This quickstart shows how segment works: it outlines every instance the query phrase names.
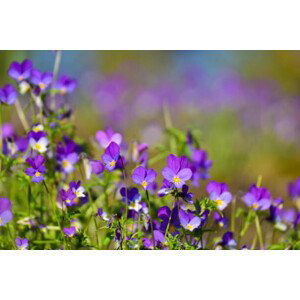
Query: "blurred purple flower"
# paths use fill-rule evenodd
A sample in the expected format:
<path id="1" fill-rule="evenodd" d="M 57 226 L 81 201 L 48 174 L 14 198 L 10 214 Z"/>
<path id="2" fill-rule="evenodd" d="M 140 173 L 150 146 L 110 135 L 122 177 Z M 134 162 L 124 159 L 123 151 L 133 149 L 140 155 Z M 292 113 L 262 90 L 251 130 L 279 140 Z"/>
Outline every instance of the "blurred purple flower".
<path id="1" fill-rule="evenodd" d="M 30 81 L 35 85 L 39 87 L 41 91 L 43 91 L 47 89 L 50 85 L 52 81 L 53 77 L 53 74 L 50 72 L 44 72 L 44 73 L 36 69 L 31 70 Z"/>
<path id="2" fill-rule="evenodd" d="M 0 87 L 0 101 L 8 105 L 13 105 L 17 99 L 18 95 L 17 91 L 16 90 L 13 85 L 7 84 L 1 89 Z"/>
<path id="3" fill-rule="evenodd" d="M 28 241 L 25 237 L 24 239 L 17 237 L 15 240 L 16 245 L 19 250 L 27 250 L 29 245 L 28 242 Z"/>
<path id="4" fill-rule="evenodd" d="M 24 80 L 29 78 L 31 73 L 32 68 L 32 64 L 31 60 L 27 59 L 26 58 L 23 62 L 19 63 L 15 61 L 11 63 L 11 64 L 8 70 L 8 75 L 12 78 L 16 80 L 18 82 L 20 82 Z"/>
<path id="5" fill-rule="evenodd" d="M 72 79 L 65 75 L 63 75 L 59 77 L 59 79 L 55 82 L 54 87 L 54 89 L 60 93 L 62 95 L 73 92 L 77 85 L 77 81 L 74 79 Z"/>
<path id="6" fill-rule="evenodd" d="M 10 200 L 6 198 L 0 198 L 0 226 L 4 226 L 5 225 L 10 221 L 12 220 L 13 216 L 11 210 L 12 205 Z"/>
<path id="7" fill-rule="evenodd" d="M 64 228 L 63 231 L 67 237 L 73 237 L 76 233 L 76 227 L 74 226 L 69 227 L 71 228 Z"/>
<path id="8" fill-rule="evenodd" d="M 122 141 L 122 135 L 113 131 L 112 128 L 108 127 L 105 131 L 98 131 L 96 134 L 96 138 L 97 142 L 102 146 L 100 147 L 106 148 L 113 142 L 120 146 L 120 145 Z"/>
<path id="9" fill-rule="evenodd" d="M 245 194 L 243 199 L 246 205 L 254 209 L 255 210 L 266 210 L 270 208 L 271 204 L 271 197 L 270 193 L 266 188 L 262 187 L 258 187 L 254 184 L 250 186 L 249 191 L 249 192 Z"/>

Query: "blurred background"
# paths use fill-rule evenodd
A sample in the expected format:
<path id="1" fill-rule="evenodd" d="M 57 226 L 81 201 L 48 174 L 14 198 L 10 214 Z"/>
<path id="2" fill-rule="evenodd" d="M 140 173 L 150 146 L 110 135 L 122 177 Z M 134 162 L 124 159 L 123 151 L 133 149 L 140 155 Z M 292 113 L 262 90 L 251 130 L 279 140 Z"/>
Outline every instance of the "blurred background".
<path id="1" fill-rule="evenodd" d="M 74 107 L 76 116 L 75 120 L 80 136 L 86 139 L 94 135 L 96 131 L 108 126 L 121 133 L 131 142 L 135 140 L 148 143 L 151 147 L 164 140 L 164 125 L 162 109 L 165 104 L 170 108 L 173 125 L 181 130 L 198 129 L 201 133 L 201 148 L 207 150 L 209 158 L 213 160 L 213 166 L 210 171 L 212 179 L 227 182 L 233 191 L 245 191 L 251 183 L 255 183 L 259 174 L 263 176 L 263 185 L 270 189 L 274 197 L 280 196 L 287 197 L 287 183 L 300 175 L 300 51 L 63 51 L 59 74 L 66 74 L 78 80 L 78 88 L 67 100 Z M 31 59 L 35 67 L 43 71 L 53 71 L 55 51 L 0 51 L 0 86 L 13 82 L 7 75 L 7 69 L 13 60 Z M 15 120 L 13 115 L 5 115 L 6 120 Z"/>

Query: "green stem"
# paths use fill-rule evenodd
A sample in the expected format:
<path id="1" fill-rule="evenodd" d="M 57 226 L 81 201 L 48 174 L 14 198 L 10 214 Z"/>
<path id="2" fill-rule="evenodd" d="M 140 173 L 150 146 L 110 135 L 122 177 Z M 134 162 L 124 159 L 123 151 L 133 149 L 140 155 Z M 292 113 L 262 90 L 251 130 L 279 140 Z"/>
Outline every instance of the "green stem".
<path id="1" fill-rule="evenodd" d="M 151 228 L 152 238 L 153 246 L 153 250 L 155 250 L 155 239 L 153 225 L 153 220 L 151 216 L 151 209 L 149 195 L 148 190 L 146 190 L 146 194 L 147 202 L 149 209 L 150 222 Z"/>
<path id="2" fill-rule="evenodd" d="M 16 110 L 19 118 L 25 131 L 27 132 L 29 130 L 29 126 L 25 115 L 23 111 L 22 107 L 18 99 L 17 99 L 15 103 Z"/>
<path id="3" fill-rule="evenodd" d="M 259 218 L 257 214 L 255 214 L 255 221 L 256 229 L 257 233 L 260 246 L 260 249 L 263 250 L 264 248 L 263 238 L 260 222 Z"/>

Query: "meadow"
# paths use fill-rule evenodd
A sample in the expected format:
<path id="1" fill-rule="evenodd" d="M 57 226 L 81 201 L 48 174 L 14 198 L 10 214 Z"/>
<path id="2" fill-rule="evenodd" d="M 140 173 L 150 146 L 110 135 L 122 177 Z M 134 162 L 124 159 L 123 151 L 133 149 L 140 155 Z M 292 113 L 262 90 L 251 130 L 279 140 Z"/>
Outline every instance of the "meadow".
<path id="1" fill-rule="evenodd" d="M 102 250 L 106 249 L 135 250 L 201 250 L 300 249 L 299 229 L 300 215 L 299 138 L 297 113 L 299 109 L 299 99 L 284 102 L 284 111 L 281 100 L 287 96 L 274 83 L 245 80 L 236 73 L 228 72 L 216 81 L 193 67 L 181 72 L 175 69 L 172 75 L 154 67 L 147 59 L 158 56 L 155 52 L 146 55 L 146 64 L 150 70 L 163 75 L 156 81 L 146 73 L 122 62 L 122 73 L 106 76 L 88 72 L 78 79 L 60 72 L 61 62 L 69 55 L 58 51 L 53 52 L 54 63 L 50 69 L 37 69 L 32 59 L 7 61 L 11 54 L 4 53 L 8 67 L 0 72 L 5 75 L 5 83 L 0 86 L 0 248 L 15 250 L 78 250 L 85 249 Z M 120 55 L 125 55 L 126 61 L 141 60 L 139 53 L 104 53 L 109 61 L 115 62 Z"/>

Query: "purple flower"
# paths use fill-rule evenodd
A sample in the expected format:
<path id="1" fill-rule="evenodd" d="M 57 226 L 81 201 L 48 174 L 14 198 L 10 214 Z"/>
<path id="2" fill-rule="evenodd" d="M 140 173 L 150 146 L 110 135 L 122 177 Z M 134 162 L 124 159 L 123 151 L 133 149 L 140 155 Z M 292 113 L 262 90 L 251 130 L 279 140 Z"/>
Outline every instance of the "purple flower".
<path id="1" fill-rule="evenodd" d="M 18 82 L 20 82 L 30 77 L 31 72 L 32 68 L 32 64 L 31 60 L 26 59 L 21 63 L 15 62 L 17 61 L 12 62 L 9 68 L 8 73 L 9 76 L 14 79 Z"/>
<path id="2" fill-rule="evenodd" d="M 29 245 L 28 242 L 28 241 L 25 237 L 24 239 L 17 237 L 15 240 L 16 245 L 19 250 L 27 250 Z"/>
<path id="3" fill-rule="evenodd" d="M 288 191 L 290 196 L 293 200 L 297 198 L 300 198 L 300 176 L 295 182 L 291 182 L 288 187 Z"/>
<path id="4" fill-rule="evenodd" d="M 117 162 L 120 156 L 120 148 L 118 144 L 114 142 L 111 142 L 107 148 L 106 147 L 105 152 L 102 156 L 102 159 L 107 170 L 111 171 L 114 169 L 115 169 Z"/>
<path id="5" fill-rule="evenodd" d="M 97 175 L 100 175 L 104 170 L 104 166 L 102 162 L 97 160 L 90 160 L 90 162 L 89 162 L 93 173 Z"/>
<path id="6" fill-rule="evenodd" d="M 15 131 L 14 127 L 12 123 L 3 123 L 2 126 L 2 138 L 4 139 L 15 136 Z"/>
<path id="7" fill-rule="evenodd" d="M 77 85 L 77 81 L 68 77 L 69 76 L 63 75 L 55 82 L 54 89 L 57 91 L 62 95 L 73 92 Z"/>
<path id="8" fill-rule="evenodd" d="M 110 127 L 103 131 L 98 131 L 96 134 L 96 139 L 99 144 L 104 148 L 106 148 L 113 142 L 120 146 L 120 145 L 122 141 L 122 135 L 118 133 L 115 133 Z"/>
<path id="9" fill-rule="evenodd" d="M 69 227 L 71 228 L 64 228 L 63 231 L 67 237 L 73 237 L 76 233 L 76 227 L 74 226 Z"/>
<path id="10" fill-rule="evenodd" d="M 219 210 L 221 210 L 225 209 L 227 205 L 231 202 L 232 198 L 232 196 L 230 192 L 228 190 L 228 186 L 224 183 L 219 183 L 215 181 L 210 181 L 207 185 L 206 189 L 209 194 L 210 199 L 215 202 Z"/>
<path id="11" fill-rule="evenodd" d="M 56 150 L 56 156 L 59 167 L 63 172 L 68 174 L 74 171 L 75 167 L 74 165 L 78 162 L 79 158 L 78 152 L 80 152 L 79 146 L 73 141 L 69 138 L 68 137 L 64 137 L 64 144 L 61 142 L 58 143 Z"/>
<path id="12" fill-rule="evenodd" d="M 165 232 L 169 222 L 169 232 L 172 234 L 178 234 L 178 232 L 176 229 L 180 228 L 181 224 L 178 215 L 178 205 L 176 205 L 174 209 L 171 210 L 168 206 L 164 206 L 159 208 L 158 211 L 158 216 L 162 221 L 159 229 L 163 232 Z"/>
<path id="13" fill-rule="evenodd" d="M 212 165 L 212 161 L 207 159 L 207 152 L 204 150 L 197 149 L 193 149 L 192 151 L 191 158 L 192 162 L 190 165 L 190 167 L 193 173 L 192 179 L 191 179 L 194 186 L 199 186 L 199 180 L 205 180 L 209 178 L 209 169 L 210 169 Z"/>
<path id="14" fill-rule="evenodd" d="M 270 193 L 266 188 L 262 187 L 258 187 L 254 184 L 250 186 L 249 191 L 249 192 L 244 195 L 244 201 L 247 206 L 251 207 L 255 210 L 266 210 L 270 208 L 271 202 L 271 197 Z"/>
<path id="15" fill-rule="evenodd" d="M 44 73 L 36 69 L 31 70 L 31 74 L 30 79 L 33 84 L 39 87 L 41 91 L 43 91 L 47 89 L 50 85 L 52 81 L 53 77 L 53 74 L 50 72 L 46 72 Z"/>
<path id="16" fill-rule="evenodd" d="M 43 156 L 39 155 L 38 155 L 33 158 L 27 158 L 26 161 L 31 167 L 26 169 L 25 172 L 27 175 L 32 177 L 32 182 L 40 183 L 44 178 L 43 174 L 45 173 L 46 169 L 44 165 L 43 165 L 45 160 Z"/>
<path id="17" fill-rule="evenodd" d="M 158 191 L 158 193 L 157 191 L 159 197 L 162 197 L 172 192 L 172 191 L 175 187 L 175 185 L 167 180 L 165 179 L 164 178 L 163 183 L 161 187 Z"/>
<path id="18" fill-rule="evenodd" d="M 215 212 L 213 217 L 216 223 L 222 228 L 227 228 L 228 226 L 228 221 L 226 217 L 224 216 L 222 217 L 219 212 Z"/>
<path id="19" fill-rule="evenodd" d="M 172 154 L 170 154 L 167 158 L 167 167 L 166 167 L 162 170 L 162 174 L 165 179 L 174 184 L 176 188 L 181 188 L 185 183 L 185 181 L 189 180 L 192 176 L 192 172 L 190 168 L 189 169 L 189 164 L 188 159 L 184 156 L 178 157 Z"/>
<path id="20" fill-rule="evenodd" d="M 237 245 L 237 244 L 233 237 L 233 233 L 229 231 L 227 232 L 223 235 L 222 240 L 220 243 L 222 246 L 222 247 L 227 248 L 232 250 L 233 248 L 234 250 Z"/>
<path id="21" fill-rule="evenodd" d="M 72 180 L 69 184 L 70 189 L 75 193 L 77 197 L 82 198 L 82 197 L 86 197 L 85 192 L 85 190 L 83 186 L 81 186 L 81 181 L 76 181 L 78 182 L 73 181 Z"/>
<path id="22" fill-rule="evenodd" d="M 199 227 L 201 222 L 200 218 L 196 216 L 194 216 L 194 214 L 190 212 L 185 212 L 184 210 L 180 209 L 179 212 L 179 219 L 182 226 L 183 227 L 188 230 L 191 231 L 195 230 L 194 229 Z"/>
<path id="23" fill-rule="evenodd" d="M 8 105 L 13 105 L 17 99 L 18 94 L 16 90 L 13 85 L 7 84 L 1 89 L 0 87 L 0 101 Z"/>
<path id="24" fill-rule="evenodd" d="M 11 210 L 11 202 L 9 199 L 5 198 L 0 198 L 0 226 L 4 226 L 6 224 L 10 221 L 12 220 L 13 216 Z"/>
<path id="25" fill-rule="evenodd" d="M 139 202 L 141 200 L 141 196 L 137 188 L 127 188 L 123 187 L 120 189 L 120 193 L 122 197 L 122 200 L 125 204 L 127 199 L 128 204 Z"/>
<path id="26" fill-rule="evenodd" d="M 106 221 L 109 221 L 110 220 L 107 213 L 102 210 L 104 209 L 100 208 L 99 207 L 97 214 L 99 217 Z"/>
<path id="27" fill-rule="evenodd" d="M 144 143 L 140 144 L 136 143 L 134 143 L 133 148 L 133 152 L 132 159 L 135 163 L 136 162 L 144 167 L 147 167 L 148 159 L 148 145 Z"/>
<path id="28" fill-rule="evenodd" d="M 149 185 L 150 184 L 154 182 L 157 175 L 157 173 L 153 170 L 155 169 L 146 169 L 146 168 L 142 166 L 138 166 L 133 172 L 132 176 L 132 180 L 136 183 L 142 185 L 142 187 L 146 190 L 148 189 Z"/>
<path id="29" fill-rule="evenodd" d="M 164 234 L 159 230 L 154 230 L 154 239 L 155 247 L 161 246 L 165 241 Z M 146 249 L 153 249 L 153 238 L 151 237 L 150 239 L 146 238 L 143 238 L 143 244 Z"/>
<path id="30" fill-rule="evenodd" d="M 72 190 L 70 187 L 67 191 L 63 189 L 60 190 L 60 195 L 61 199 L 65 204 L 67 206 L 72 206 L 77 204 L 76 201 L 76 195 Z"/>
<path id="31" fill-rule="evenodd" d="M 187 202 L 191 204 L 193 204 L 193 195 L 190 191 L 189 193 L 189 187 L 187 185 L 183 185 L 182 187 L 182 191 L 179 194 L 180 197 Z"/>

